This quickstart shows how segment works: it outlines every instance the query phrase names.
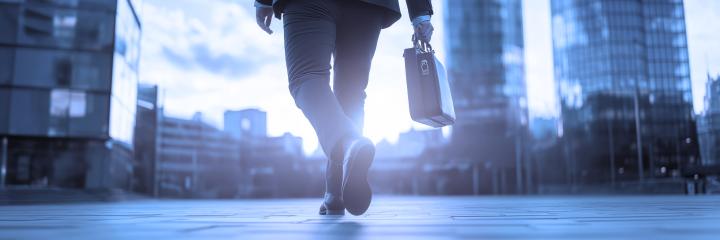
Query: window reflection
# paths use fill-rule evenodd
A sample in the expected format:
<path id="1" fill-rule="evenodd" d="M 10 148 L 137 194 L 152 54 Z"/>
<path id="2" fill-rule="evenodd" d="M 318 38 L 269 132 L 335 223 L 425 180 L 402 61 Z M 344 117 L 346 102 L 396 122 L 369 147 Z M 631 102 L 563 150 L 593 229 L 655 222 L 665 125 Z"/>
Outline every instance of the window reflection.
<path id="1" fill-rule="evenodd" d="M 58 38 L 67 39 L 72 41 L 75 37 L 75 34 L 77 22 L 77 12 L 66 12 L 64 13 L 57 13 L 53 18 L 53 24 L 54 32 L 53 30 L 54 38 Z"/>
<path id="2" fill-rule="evenodd" d="M 69 114 L 69 134 L 73 136 L 99 137 L 108 137 L 108 117 L 109 95 L 104 93 L 74 92 L 71 95 Z"/>
<path id="3" fill-rule="evenodd" d="M 128 2 L 124 1 L 118 1 L 118 7 L 115 39 L 116 45 L 114 51 L 112 91 L 112 95 L 110 103 L 110 136 L 127 144 L 131 144 L 133 135 L 137 96 L 137 84 L 138 80 L 137 69 L 139 54 L 139 43 L 140 33 L 139 24 L 136 19 Z"/>
<path id="4" fill-rule="evenodd" d="M 628 180 L 638 178 L 638 158 L 644 165 L 641 170 L 649 171 L 646 177 L 661 172 L 659 167 L 664 166 L 666 173 L 676 172 L 697 157 L 689 80 L 689 68 L 682 1 L 596 1 L 591 5 L 579 1 L 552 0 L 555 72 L 560 94 L 563 133 L 568 142 L 567 157 L 576 164 L 572 174 L 580 181 Z M 575 44 L 587 34 L 590 44 Z M 621 176 L 610 175 L 618 169 L 623 169 Z M 690 138 L 690 144 L 683 140 Z M 609 39 L 604 36 L 608 33 Z"/>
<path id="5" fill-rule="evenodd" d="M 53 136 L 63 136 L 67 134 L 67 130 L 68 120 L 67 118 L 70 104 L 70 91 L 66 89 L 53 89 L 50 94 L 49 108 L 50 120 L 48 131 L 48 135 Z"/>
<path id="6" fill-rule="evenodd" d="M 112 46 L 113 12 L 105 12 L 91 11 L 76 9 L 54 8 L 31 5 L 24 8 L 20 16 L 22 25 L 19 34 L 18 40 L 21 44 L 25 44 L 35 46 L 98 50 L 108 49 Z"/>
<path id="7" fill-rule="evenodd" d="M 69 117 L 74 118 L 81 118 L 86 116 L 87 112 L 87 103 L 86 99 L 87 97 L 85 92 L 79 92 L 75 91 L 70 94 L 69 99 Z"/>

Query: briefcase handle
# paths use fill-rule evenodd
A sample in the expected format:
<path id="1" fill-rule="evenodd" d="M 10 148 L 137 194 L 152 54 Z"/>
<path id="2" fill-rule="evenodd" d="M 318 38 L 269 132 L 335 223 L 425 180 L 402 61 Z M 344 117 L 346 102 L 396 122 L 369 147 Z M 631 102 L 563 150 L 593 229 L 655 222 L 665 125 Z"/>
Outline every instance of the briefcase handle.
<path id="1" fill-rule="evenodd" d="M 412 41 L 417 53 L 430 53 L 434 54 L 434 51 L 430 43 L 428 42 L 420 41 L 422 40 L 417 39 L 415 34 L 412 34 Z"/>

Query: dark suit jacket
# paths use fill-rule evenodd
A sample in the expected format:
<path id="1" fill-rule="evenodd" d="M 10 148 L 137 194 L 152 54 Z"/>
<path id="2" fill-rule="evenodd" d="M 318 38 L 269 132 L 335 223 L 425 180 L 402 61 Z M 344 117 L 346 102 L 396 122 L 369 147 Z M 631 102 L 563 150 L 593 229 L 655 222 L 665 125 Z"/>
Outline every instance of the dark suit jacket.
<path id="1" fill-rule="evenodd" d="M 384 27 L 385 28 L 389 27 L 401 17 L 398 0 L 357 0 L 383 7 L 387 10 L 385 14 Z M 433 13 L 432 6 L 430 0 L 406 0 L 410 17 L 411 20 L 418 16 L 427 15 L 432 15 Z M 277 18 L 280 19 L 284 5 L 287 0 L 256 0 L 265 5 L 272 5 Z"/>

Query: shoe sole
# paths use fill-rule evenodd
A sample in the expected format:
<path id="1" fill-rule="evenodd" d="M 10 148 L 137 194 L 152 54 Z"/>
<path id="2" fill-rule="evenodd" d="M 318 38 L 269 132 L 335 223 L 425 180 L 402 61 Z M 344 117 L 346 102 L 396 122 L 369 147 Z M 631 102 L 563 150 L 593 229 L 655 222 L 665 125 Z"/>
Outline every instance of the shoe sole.
<path id="1" fill-rule="evenodd" d="M 371 143 L 363 146 L 355 152 L 353 154 L 348 162 L 347 170 L 344 179 L 342 188 L 343 198 L 343 202 L 347 211 L 353 215 L 360 215 L 366 212 L 370 204 L 372 197 L 372 192 L 367 179 L 367 174 L 374 158 L 374 149 Z"/>

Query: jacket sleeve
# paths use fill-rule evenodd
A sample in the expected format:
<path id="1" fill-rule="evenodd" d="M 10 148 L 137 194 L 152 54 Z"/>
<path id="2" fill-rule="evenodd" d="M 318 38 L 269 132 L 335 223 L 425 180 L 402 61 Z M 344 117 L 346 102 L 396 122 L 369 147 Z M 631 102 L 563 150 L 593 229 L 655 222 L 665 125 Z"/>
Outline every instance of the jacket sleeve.
<path id="1" fill-rule="evenodd" d="M 432 5 L 430 1 L 431 0 L 406 0 L 407 5 L 410 19 L 414 19 L 419 16 L 428 15 L 433 15 Z"/>
<path id="2" fill-rule="evenodd" d="M 255 1 L 263 5 L 271 6 L 273 2 L 272 0 L 257 0 Z"/>

